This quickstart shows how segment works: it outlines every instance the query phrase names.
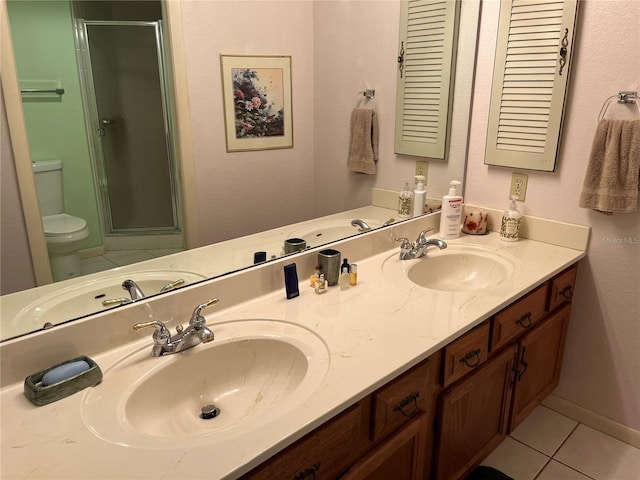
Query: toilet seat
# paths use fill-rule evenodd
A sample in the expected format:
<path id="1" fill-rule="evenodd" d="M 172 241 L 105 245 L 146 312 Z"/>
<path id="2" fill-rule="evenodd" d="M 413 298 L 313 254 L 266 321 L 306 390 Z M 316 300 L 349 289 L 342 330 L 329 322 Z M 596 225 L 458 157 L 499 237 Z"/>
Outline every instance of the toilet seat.
<path id="1" fill-rule="evenodd" d="M 48 240 L 54 240 L 65 241 L 62 239 L 71 240 L 77 240 L 86 238 L 89 234 L 86 221 L 84 219 L 63 213 L 42 217 L 45 236 Z"/>

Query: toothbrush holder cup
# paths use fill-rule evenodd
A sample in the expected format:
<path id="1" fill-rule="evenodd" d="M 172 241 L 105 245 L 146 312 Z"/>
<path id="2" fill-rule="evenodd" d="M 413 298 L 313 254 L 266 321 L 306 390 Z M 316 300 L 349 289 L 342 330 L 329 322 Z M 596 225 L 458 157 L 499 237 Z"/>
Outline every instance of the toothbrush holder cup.
<path id="1" fill-rule="evenodd" d="M 325 249 L 318 252 L 318 263 L 322 268 L 328 285 L 332 286 L 338 283 L 341 258 L 341 254 L 339 251 L 332 249 Z"/>

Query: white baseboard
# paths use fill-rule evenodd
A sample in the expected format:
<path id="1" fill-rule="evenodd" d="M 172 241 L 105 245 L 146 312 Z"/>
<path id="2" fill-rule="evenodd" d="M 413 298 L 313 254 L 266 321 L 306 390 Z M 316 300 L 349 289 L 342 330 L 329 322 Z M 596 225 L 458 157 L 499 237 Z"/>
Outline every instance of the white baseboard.
<path id="1" fill-rule="evenodd" d="M 583 424 L 602 432 L 637 448 L 640 448 L 640 431 L 631 428 L 607 418 L 585 408 L 554 395 L 550 395 L 541 403 L 545 406 Z"/>

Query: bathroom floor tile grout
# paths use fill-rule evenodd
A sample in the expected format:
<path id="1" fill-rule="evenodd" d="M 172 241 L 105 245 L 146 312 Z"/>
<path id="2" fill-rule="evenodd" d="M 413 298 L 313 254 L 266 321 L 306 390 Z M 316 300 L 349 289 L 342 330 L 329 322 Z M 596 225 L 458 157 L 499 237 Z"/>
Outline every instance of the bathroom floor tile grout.
<path id="1" fill-rule="evenodd" d="M 582 423 L 577 422 L 568 435 L 564 439 L 561 443 L 555 450 L 552 456 L 547 455 L 547 454 L 524 442 L 509 435 L 509 438 L 547 457 L 547 460 L 545 464 L 532 480 L 536 480 L 544 472 L 545 468 L 549 465 L 551 461 L 555 461 L 572 470 L 592 480 L 597 480 L 585 473 L 555 458 L 555 456 L 569 439 L 581 424 Z"/>

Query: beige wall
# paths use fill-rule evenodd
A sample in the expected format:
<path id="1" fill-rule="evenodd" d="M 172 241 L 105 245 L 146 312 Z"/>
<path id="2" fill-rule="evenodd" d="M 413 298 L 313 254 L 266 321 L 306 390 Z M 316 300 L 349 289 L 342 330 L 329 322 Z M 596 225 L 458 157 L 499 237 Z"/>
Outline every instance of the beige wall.
<path id="1" fill-rule="evenodd" d="M 301 0 L 280 2 L 246 1 L 216 1 L 182 2 L 197 182 L 199 244 L 206 244 L 273 227 L 371 204 L 371 187 L 400 190 L 407 179 L 412 187 L 416 158 L 394 155 L 394 125 L 400 3 L 396 0 L 373 1 L 333 0 L 314 1 Z M 292 55 L 294 138 L 294 149 L 243 153 L 227 153 L 225 147 L 219 54 Z M 463 178 L 478 7 L 478 0 L 468 0 L 461 13 L 462 30 L 456 79 L 451 153 L 448 161 L 430 161 L 427 182 L 428 195 L 438 197 L 446 193 L 449 180 Z M 374 175 L 355 174 L 347 170 L 350 114 L 362 98 L 357 93 L 369 88 L 376 91 L 375 103 L 380 129 L 378 173 Z"/>
<path id="2" fill-rule="evenodd" d="M 580 12 L 562 144 L 556 173 L 530 173 L 524 212 L 532 215 L 591 226 L 592 230 L 588 256 L 581 264 L 562 377 L 556 395 L 640 431 L 640 384 L 638 380 L 640 341 L 640 243 L 640 211 L 608 217 L 577 206 L 599 112 L 605 99 L 621 90 L 640 90 L 640 12 L 637 1 L 586 0 L 580 2 Z M 483 162 L 497 16 L 498 1 L 490 0 L 484 3 L 479 51 L 480 58 L 476 81 L 465 199 L 471 203 L 498 208 L 507 207 L 510 178 L 514 170 L 487 166 Z M 626 238 L 632 244 L 618 244 Z"/>
<path id="3" fill-rule="evenodd" d="M 313 40 L 312 2 L 269 2 L 203 1 L 182 3 L 192 126 L 200 244 L 215 242 L 309 218 L 313 216 Z M 220 62 L 220 54 L 269 55 L 292 55 L 294 149 L 226 153 Z"/>

